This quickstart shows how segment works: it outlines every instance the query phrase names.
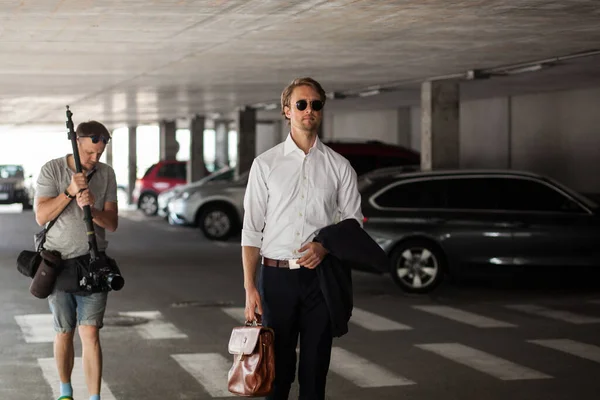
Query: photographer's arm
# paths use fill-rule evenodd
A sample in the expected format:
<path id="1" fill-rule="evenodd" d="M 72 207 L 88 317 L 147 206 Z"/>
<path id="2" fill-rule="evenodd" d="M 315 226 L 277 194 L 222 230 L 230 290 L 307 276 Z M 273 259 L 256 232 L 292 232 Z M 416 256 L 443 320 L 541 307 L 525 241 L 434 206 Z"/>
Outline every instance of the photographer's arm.
<path id="1" fill-rule="evenodd" d="M 39 197 L 35 199 L 35 218 L 38 225 L 42 226 L 56 218 L 65 207 L 70 203 L 71 199 L 63 194 L 58 195 L 60 196 L 54 197 Z"/>
<path id="2" fill-rule="evenodd" d="M 111 232 L 115 232 L 118 226 L 118 208 L 117 203 L 113 202 L 104 202 L 104 210 L 98 210 L 92 207 L 92 212 L 93 222 L 97 225 L 101 227 L 106 229 Z"/>

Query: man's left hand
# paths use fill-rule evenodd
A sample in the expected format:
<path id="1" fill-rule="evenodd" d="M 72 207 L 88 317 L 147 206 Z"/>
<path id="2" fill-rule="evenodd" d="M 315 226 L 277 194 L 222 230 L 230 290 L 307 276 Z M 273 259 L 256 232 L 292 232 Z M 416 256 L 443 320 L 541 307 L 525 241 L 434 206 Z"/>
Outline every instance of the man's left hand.
<path id="1" fill-rule="evenodd" d="M 95 202 L 95 198 L 93 194 L 91 193 L 89 189 L 87 189 L 77 194 L 77 203 L 82 210 L 84 206 L 88 205 L 93 208 Z"/>
<path id="2" fill-rule="evenodd" d="M 298 265 L 311 269 L 316 268 L 322 261 L 328 252 L 320 243 L 316 242 L 309 242 L 298 250 L 298 252 L 303 253 L 302 257 L 297 261 Z"/>

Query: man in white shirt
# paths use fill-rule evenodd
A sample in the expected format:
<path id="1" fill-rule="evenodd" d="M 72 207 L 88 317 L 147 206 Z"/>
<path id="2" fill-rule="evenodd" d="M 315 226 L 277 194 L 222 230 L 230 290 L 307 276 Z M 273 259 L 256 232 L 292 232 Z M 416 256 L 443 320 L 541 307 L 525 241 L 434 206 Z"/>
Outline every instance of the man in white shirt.
<path id="1" fill-rule="evenodd" d="M 245 316 L 248 321 L 254 320 L 256 309 L 262 316 L 264 325 L 275 330 L 275 381 L 273 393 L 266 399 L 276 400 L 288 399 L 290 388 L 295 378 L 296 348 L 300 336 L 299 369 L 300 399 L 320 400 L 325 398 L 325 389 L 332 344 L 330 316 L 317 278 L 316 269 L 328 252 L 321 244 L 311 241 L 319 230 L 340 220 L 354 218 L 362 225 L 362 216 L 355 172 L 348 161 L 320 141 L 317 134 L 326 98 L 321 85 L 311 78 L 295 79 L 281 94 L 282 113 L 290 125 L 290 133 L 285 141 L 257 157 L 252 164 L 244 201 L 245 211 L 242 234 L 242 253 L 246 299 Z M 258 280 L 256 276 L 258 262 L 262 264 Z"/>

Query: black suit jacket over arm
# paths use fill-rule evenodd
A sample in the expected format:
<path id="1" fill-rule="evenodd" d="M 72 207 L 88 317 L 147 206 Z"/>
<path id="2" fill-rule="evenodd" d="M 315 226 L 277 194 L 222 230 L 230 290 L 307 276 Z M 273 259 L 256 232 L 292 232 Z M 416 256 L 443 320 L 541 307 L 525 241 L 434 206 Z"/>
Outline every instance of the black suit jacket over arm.
<path id="1" fill-rule="evenodd" d="M 340 337 L 348 332 L 348 323 L 352 314 L 353 304 L 353 299 L 351 269 L 351 264 L 365 264 L 383 272 L 389 271 L 389 259 L 381 248 L 362 228 L 356 220 L 348 219 L 323 228 L 313 240 L 320 243 L 329 253 L 317 268 L 318 279 L 330 314 L 332 333 L 333 337 Z"/>

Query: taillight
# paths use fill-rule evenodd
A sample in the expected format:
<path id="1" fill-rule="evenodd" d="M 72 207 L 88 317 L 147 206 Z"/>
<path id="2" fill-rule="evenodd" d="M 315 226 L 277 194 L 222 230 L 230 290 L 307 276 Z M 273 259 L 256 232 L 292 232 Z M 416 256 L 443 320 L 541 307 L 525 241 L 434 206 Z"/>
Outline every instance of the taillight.
<path id="1" fill-rule="evenodd" d="M 368 219 L 367 217 L 363 217 L 363 223 L 366 223 Z"/>

